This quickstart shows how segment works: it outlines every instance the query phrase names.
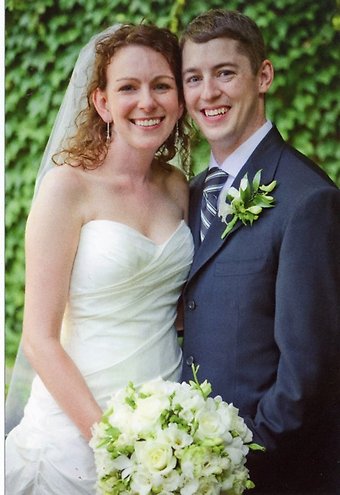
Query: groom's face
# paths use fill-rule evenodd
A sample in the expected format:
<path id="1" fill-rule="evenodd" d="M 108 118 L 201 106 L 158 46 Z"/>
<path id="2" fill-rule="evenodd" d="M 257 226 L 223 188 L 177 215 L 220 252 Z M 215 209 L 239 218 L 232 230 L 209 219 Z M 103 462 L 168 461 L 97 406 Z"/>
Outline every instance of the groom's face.
<path id="1" fill-rule="evenodd" d="M 261 88 L 261 67 L 257 75 L 253 73 L 249 59 L 239 51 L 238 42 L 227 38 L 217 38 L 204 43 L 195 43 L 190 40 L 185 42 L 183 50 L 183 74 L 184 92 L 187 108 L 189 113 L 209 142 L 215 157 L 218 161 L 222 161 L 264 123 L 264 101 L 260 96 L 263 92 Z"/>

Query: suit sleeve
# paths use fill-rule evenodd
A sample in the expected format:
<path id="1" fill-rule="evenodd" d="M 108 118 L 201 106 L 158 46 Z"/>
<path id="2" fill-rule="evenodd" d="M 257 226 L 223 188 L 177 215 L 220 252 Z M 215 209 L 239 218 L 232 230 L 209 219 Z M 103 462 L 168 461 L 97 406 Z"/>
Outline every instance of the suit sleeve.
<path id="1" fill-rule="evenodd" d="M 280 355 L 276 381 L 260 401 L 255 418 L 247 418 L 248 425 L 254 433 L 254 440 L 266 446 L 269 452 L 274 452 L 293 441 L 304 431 L 309 431 L 321 423 L 323 415 L 335 400 L 336 392 L 339 388 L 340 334 L 340 191 L 335 188 L 324 188 L 305 197 L 299 202 L 287 221 L 280 250 L 276 287 L 276 298 L 274 336 Z"/>

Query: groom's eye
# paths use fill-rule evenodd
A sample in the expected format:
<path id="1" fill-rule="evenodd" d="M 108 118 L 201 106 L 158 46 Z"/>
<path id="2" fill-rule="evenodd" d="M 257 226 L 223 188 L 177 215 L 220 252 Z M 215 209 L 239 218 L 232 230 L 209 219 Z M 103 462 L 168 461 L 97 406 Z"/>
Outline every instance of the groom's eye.
<path id="1" fill-rule="evenodd" d="M 221 70 L 217 73 L 217 77 L 224 79 L 227 79 L 231 77 L 235 74 L 234 72 L 228 69 L 223 69 L 225 70 Z"/>
<path id="2" fill-rule="evenodd" d="M 197 75 L 193 75 L 191 76 L 186 78 L 185 81 L 186 84 L 189 84 L 198 82 L 200 79 L 201 78 Z"/>

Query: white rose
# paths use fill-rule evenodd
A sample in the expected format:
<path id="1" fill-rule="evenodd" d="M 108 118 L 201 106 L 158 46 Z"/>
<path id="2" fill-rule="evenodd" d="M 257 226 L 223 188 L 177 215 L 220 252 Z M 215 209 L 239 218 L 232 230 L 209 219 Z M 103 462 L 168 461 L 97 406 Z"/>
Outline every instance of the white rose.
<path id="1" fill-rule="evenodd" d="M 147 440 L 136 443 L 135 448 L 135 455 L 138 463 L 139 463 L 151 473 L 156 473 L 165 475 L 175 468 L 177 461 L 173 454 L 172 448 L 168 444 L 152 440 Z"/>
<path id="2" fill-rule="evenodd" d="M 117 428 L 127 436 L 127 437 L 132 439 L 137 437 L 138 429 L 133 421 L 134 416 L 133 411 L 126 403 L 122 405 L 117 405 L 112 413 L 109 417 L 108 420 L 111 425 Z"/>
<path id="3" fill-rule="evenodd" d="M 195 434 L 195 438 L 197 438 L 203 441 L 208 440 L 210 444 L 214 444 L 217 445 L 222 443 L 222 436 L 225 431 L 225 426 L 222 421 L 220 416 L 216 410 L 208 409 L 204 409 L 206 410 L 200 411 L 196 414 L 196 418 L 198 422 L 198 428 Z"/>
<path id="4" fill-rule="evenodd" d="M 199 422 L 199 426 L 196 435 L 198 439 L 211 441 L 217 445 L 223 441 L 228 443 L 232 441 L 231 430 L 232 420 L 228 406 L 218 395 L 214 399 L 209 397 L 207 400 L 203 409 L 197 413 L 196 418 Z"/>

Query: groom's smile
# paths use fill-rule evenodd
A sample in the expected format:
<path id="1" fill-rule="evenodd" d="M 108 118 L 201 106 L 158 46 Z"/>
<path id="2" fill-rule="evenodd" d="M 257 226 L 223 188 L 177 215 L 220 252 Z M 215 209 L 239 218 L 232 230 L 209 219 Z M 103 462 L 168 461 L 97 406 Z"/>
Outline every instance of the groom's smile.
<path id="1" fill-rule="evenodd" d="M 208 109 L 210 108 L 205 108 L 202 110 L 201 111 L 207 118 L 212 119 L 215 121 L 217 120 L 216 117 L 218 117 L 222 115 L 224 115 L 229 111 L 231 107 L 230 106 L 228 107 L 224 106 L 222 107 L 214 108 Z"/>

